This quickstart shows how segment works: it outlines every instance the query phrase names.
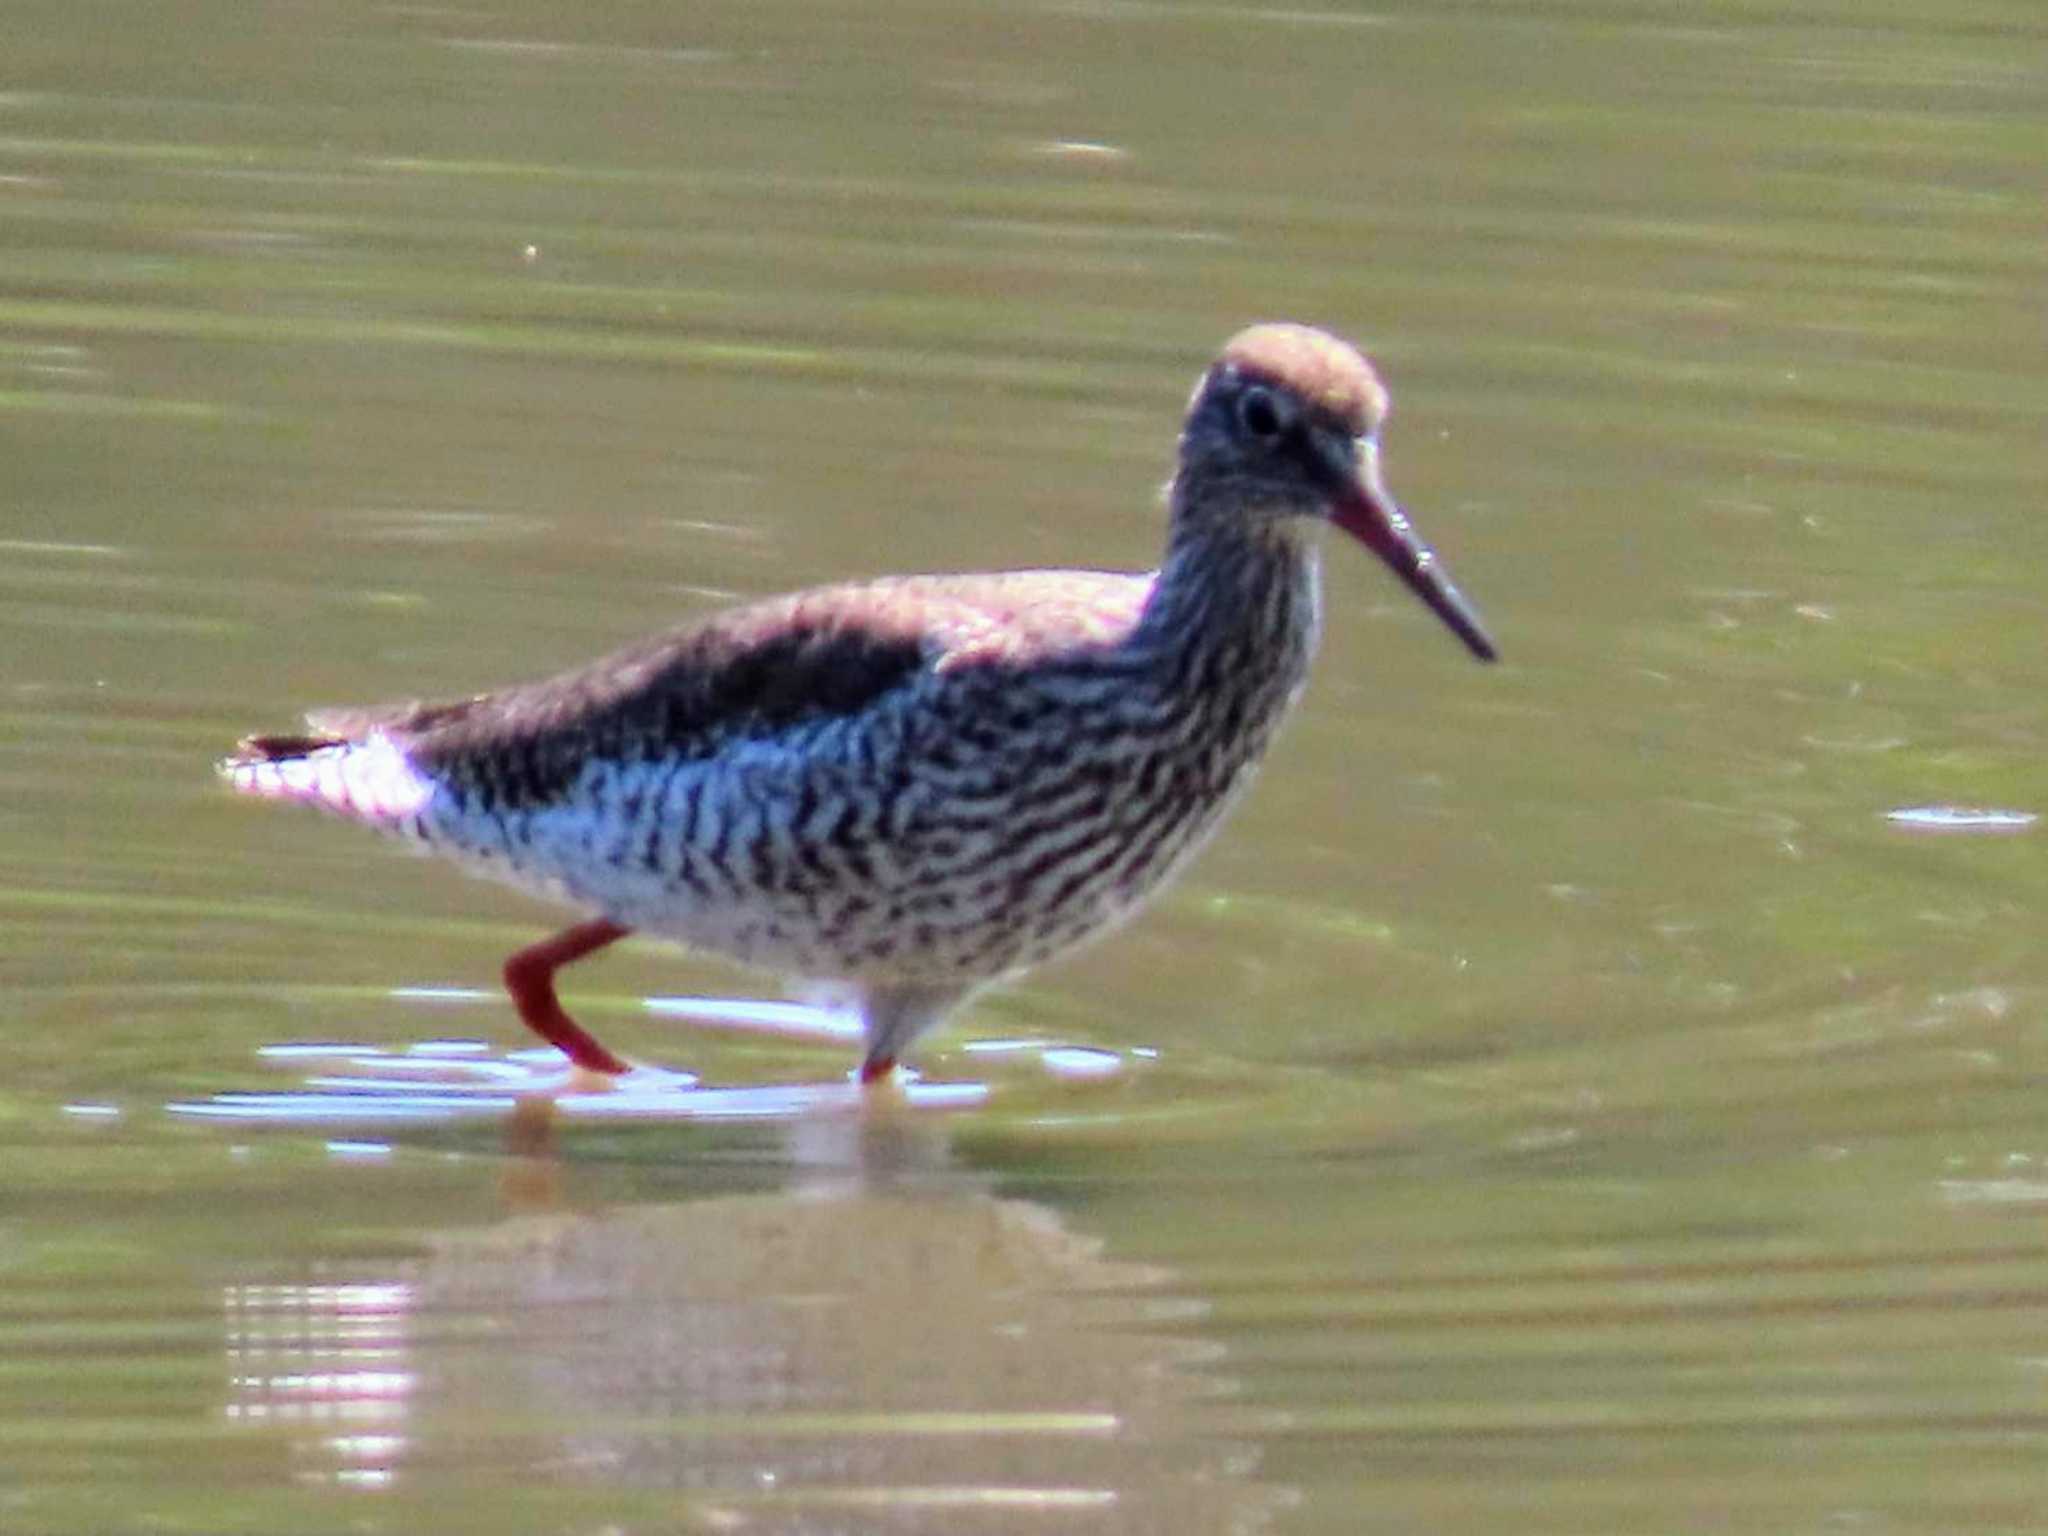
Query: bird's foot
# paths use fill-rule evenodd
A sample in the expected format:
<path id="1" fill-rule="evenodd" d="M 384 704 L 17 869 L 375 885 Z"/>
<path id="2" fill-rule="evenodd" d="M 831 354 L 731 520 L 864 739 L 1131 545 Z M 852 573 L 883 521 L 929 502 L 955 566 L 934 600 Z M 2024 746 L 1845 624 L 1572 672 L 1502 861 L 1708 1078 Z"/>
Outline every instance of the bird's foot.
<path id="1" fill-rule="evenodd" d="M 891 1080 L 897 1069 L 897 1061 L 893 1055 L 884 1054 L 867 1057 L 857 1071 L 857 1081 L 865 1089 Z"/>

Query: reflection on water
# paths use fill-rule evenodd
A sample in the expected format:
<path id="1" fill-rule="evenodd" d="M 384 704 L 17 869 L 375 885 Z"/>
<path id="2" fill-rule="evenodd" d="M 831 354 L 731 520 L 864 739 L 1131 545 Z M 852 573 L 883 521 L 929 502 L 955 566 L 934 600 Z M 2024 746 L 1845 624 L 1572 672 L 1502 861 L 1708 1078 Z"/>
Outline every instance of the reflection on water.
<path id="1" fill-rule="evenodd" d="M 1887 820 L 1896 826 L 1915 831 L 1966 833 L 2005 833 L 2027 831 L 2039 822 L 2038 813 L 2008 809 L 1938 805 L 1898 807 L 1887 813 Z"/>
<path id="2" fill-rule="evenodd" d="M 278 1092 L 230 1091 L 165 1106 L 173 1116 L 248 1124 L 299 1125 L 394 1121 L 424 1124 L 509 1113 L 538 1096 L 549 1100 L 556 1113 L 573 1119 L 662 1121 L 789 1118 L 818 1112 L 857 1110 L 869 1096 L 849 1074 L 826 1083 L 707 1087 L 696 1072 L 638 1064 L 622 1077 L 601 1077 L 576 1068 L 552 1046 L 497 1053 L 481 1040 L 435 1039 L 396 1050 L 337 1042 L 273 1043 L 258 1054 L 270 1066 L 305 1074 L 303 1088 Z M 804 1004 L 732 999 L 663 997 L 646 1000 L 647 1012 L 752 1034 L 841 1044 L 858 1038 L 859 1024 L 842 1011 Z M 962 1053 L 987 1063 L 1032 1063 L 1053 1080 L 1081 1081 L 1113 1078 L 1127 1067 L 1119 1053 L 1036 1039 L 986 1039 L 965 1043 Z M 886 1091 L 911 1109 L 960 1109 L 983 1103 L 990 1093 L 987 1083 L 934 1081 L 905 1067 Z M 404 1002 L 497 1002 L 495 995 L 461 989 L 404 987 L 391 994 Z M 81 1115 L 105 1112 L 107 1107 L 80 1104 L 70 1110 Z"/>
<path id="3" fill-rule="evenodd" d="M 298 1284 L 235 1282 L 226 1287 L 229 1419 L 285 1433 L 300 1480 L 387 1488 L 421 1467 L 690 1494 L 685 1514 L 710 1529 L 926 1531 L 971 1514 L 975 1530 L 1258 1532 L 1286 1499 L 1253 1479 L 1257 1458 L 1247 1443 L 1189 1434 L 1193 1418 L 1223 1387 L 1219 1351 L 1178 1331 L 1200 1305 L 1165 1291 L 1159 1268 L 1111 1261 L 1044 1206 L 992 1194 L 986 1177 L 952 1166 L 939 1122 L 845 1108 L 808 1113 L 788 1125 L 794 1179 L 781 1191 L 587 1211 L 560 1208 L 566 1171 L 533 1142 L 504 1188 L 520 1210 L 494 1226 L 432 1236 L 428 1255 Z"/>
<path id="4" fill-rule="evenodd" d="M 225 1411 L 230 1421 L 279 1427 L 312 1450 L 296 1471 L 299 1479 L 375 1488 L 388 1484 L 405 1452 L 411 1400 L 419 1383 L 407 1341 L 416 1297 L 406 1283 L 229 1284 L 223 1291 L 230 1396 Z"/>
<path id="5" fill-rule="evenodd" d="M 174 1102 L 166 1107 L 176 1116 L 251 1124 L 342 1124 L 383 1121 L 436 1123 L 471 1117 L 507 1115 L 535 1096 L 543 1096 L 563 1115 L 579 1119 L 698 1120 L 741 1118 L 770 1120 L 857 1106 L 864 1091 L 852 1082 L 728 1088 L 702 1087 L 695 1074 L 642 1066 L 598 1084 L 552 1049 L 515 1052 L 491 1059 L 454 1060 L 436 1048 L 423 1057 L 337 1043 L 267 1047 L 265 1056 L 296 1065 L 316 1060 L 341 1069 L 308 1076 L 305 1089 L 279 1092 L 225 1092 L 201 1101 Z M 913 1080 L 899 1090 L 908 1103 L 921 1108 L 958 1108 L 981 1102 L 988 1092 L 980 1083 L 931 1084 Z M 434 1047 L 455 1043 L 487 1049 L 483 1042 L 433 1042 Z"/>

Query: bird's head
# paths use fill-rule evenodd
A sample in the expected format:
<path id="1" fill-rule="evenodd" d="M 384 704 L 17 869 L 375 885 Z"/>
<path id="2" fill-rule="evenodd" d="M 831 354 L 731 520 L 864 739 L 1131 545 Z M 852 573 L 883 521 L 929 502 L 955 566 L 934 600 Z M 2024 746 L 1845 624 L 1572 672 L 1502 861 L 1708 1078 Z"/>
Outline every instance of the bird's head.
<path id="1" fill-rule="evenodd" d="M 1365 544 L 1483 660 L 1494 660 L 1496 650 L 1476 612 L 1386 489 L 1380 473 L 1378 435 L 1388 410 L 1388 395 L 1367 359 L 1351 345 L 1317 329 L 1292 324 L 1259 324 L 1231 339 L 1195 388 L 1180 441 L 1180 464 L 1173 491 L 1177 516 L 1199 522 L 1256 520 L 1264 526 L 1309 517 L 1332 523 Z"/>

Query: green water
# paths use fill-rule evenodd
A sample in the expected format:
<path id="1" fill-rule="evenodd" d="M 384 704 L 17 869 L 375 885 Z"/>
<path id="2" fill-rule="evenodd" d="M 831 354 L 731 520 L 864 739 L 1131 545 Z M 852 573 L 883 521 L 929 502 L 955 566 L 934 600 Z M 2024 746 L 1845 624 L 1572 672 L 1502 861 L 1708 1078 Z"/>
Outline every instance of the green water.
<path id="1" fill-rule="evenodd" d="M 2048 1530 L 2048 980 L 2045 834 L 1914 836 L 1886 813 L 1926 804 L 2042 811 L 2048 377 L 2041 365 L 2048 16 L 2021 0 L 1936 5 L 1398 4 L 1370 11 L 1131 4 L 257 7 L 15 2 L 0 24 L 0 1480 L 0 1530 L 30 1532 L 2012 1532 Z M 331 823 L 230 801 L 209 765 L 244 730 L 288 728 L 302 706 L 470 691 L 565 665 L 733 598 L 877 570 L 1148 564 L 1184 391 L 1225 335 L 1259 317 L 1324 323 L 1371 348 L 1396 395 L 1387 475 L 1489 620 L 1505 661 L 1479 669 L 1358 551 L 1330 549 L 1327 641 L 1309 697 L 1250 802 L 1189 878 L 1132 930 L 979 1005 L 926 1056 L 933 1079 L 987 1087 L 960 1110 L 627 1121 L 487 1115 L 378 1128 L 195 1123 L 166 1106 L 303 1085 L 280 1040 L 523 1042 L 508 1008 L 394 989 L 491 988 L 502 957 L 559 918 Z M 848 1054 L 661 1022 L 644 996 L 764 992 L 768 981 L 645 945 L 569 973 L 577 1011 L 621 1050 L 729 1085 L 831 1083 Z M 1046 1038 L 1110 1052 L 1120 1071 L 1073 1081 L 968 1044 Z"/>

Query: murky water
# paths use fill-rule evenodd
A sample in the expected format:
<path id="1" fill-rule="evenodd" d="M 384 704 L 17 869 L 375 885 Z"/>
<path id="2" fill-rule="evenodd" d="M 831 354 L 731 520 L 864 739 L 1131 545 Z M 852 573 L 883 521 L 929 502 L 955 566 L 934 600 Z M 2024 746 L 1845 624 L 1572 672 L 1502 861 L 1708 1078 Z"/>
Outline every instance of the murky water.
<path id="1" fill-rule="evenodd" d="M 2048 846 L 2030 825 L 1916 830 L 1900 811 L 2039 813 L 2048 705 L 2043 14 L 2024 0 L 1917 7 L 1400 4 L 1362 12 L 1175 5 L 83 6 L 14 0 L 0 25 L 0 997 L 0 1531 L 2048 1531 Z M 1388 474 L 1496 629 L 1505 663 L 1478 669 L 1353 549 L 1329 552 L 1329 635 L 1309 701 L 1246 810 L 1182 888 L 1116 941 L 985 1001 L 928 1055 L 926 1083 L 890 1115 L 849 1111 L 843 1046 L 690 1026 L 645 998 L 760 993 L 763 980 L 643 945 L 572 972 L 564 990 L 606 1039 L 659 1068 L 644 1115 L 474 1102 L 535 1069 L 508 1008 L 467 994 L 556 917 L 325 822 L 230 802 L 209 763 L 242 730 L 287 727 L 303 705 L 461 692 L 546 671 L 734 597 L 874 570 L 1148 562 L 1183 391 L 1226 333 L 1268 316 L 1327 323 L 1371 347 L 1397 393 Z M 427 1105 L 402 1119 L 344 1114 L 309 1094 Z M 291 1041 L 356 1042 L 316 1060 L 265 1051 Z"/>

